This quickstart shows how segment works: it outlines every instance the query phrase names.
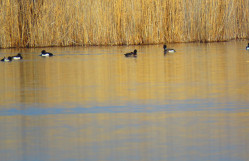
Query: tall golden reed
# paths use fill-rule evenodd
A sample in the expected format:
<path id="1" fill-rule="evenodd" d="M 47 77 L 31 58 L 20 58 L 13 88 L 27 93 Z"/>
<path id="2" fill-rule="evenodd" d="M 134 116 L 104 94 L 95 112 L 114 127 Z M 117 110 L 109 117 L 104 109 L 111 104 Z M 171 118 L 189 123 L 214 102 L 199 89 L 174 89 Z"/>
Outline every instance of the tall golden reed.
<path id="1" fill-rule="evenodd" d="M 239 38 L 249 38 L 249 0 L 134 0 L 56 0 L 52 1 L 48 0 L 0 0 L 0 48 L 17 47 L 65 46 L 78 45 L 111 45 L 134 44 L 154 44 L 168 42 L 188 42 L 199 41 L 203 42 L 212 41 L 221 41 Z"/>

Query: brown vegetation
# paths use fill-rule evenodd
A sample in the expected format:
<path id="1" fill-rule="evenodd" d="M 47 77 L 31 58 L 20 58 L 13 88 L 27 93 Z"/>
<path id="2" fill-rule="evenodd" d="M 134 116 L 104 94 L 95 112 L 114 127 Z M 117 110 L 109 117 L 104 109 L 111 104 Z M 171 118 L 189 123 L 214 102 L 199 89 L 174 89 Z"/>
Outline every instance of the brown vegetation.
<path id="1" fill-rule="evenodd" d="M 173 0 L 77 0 L 1 0 L 0 5 L 0 48 L 17 47 L 65 46 L 80 45 L 111 45 L 134 44 L 154 44 L 168 42 L 186 42 L 199 41 L 203 42 L 210 41 L 222 41 L 237 38 L 249 38 L 249 0 Z"/>

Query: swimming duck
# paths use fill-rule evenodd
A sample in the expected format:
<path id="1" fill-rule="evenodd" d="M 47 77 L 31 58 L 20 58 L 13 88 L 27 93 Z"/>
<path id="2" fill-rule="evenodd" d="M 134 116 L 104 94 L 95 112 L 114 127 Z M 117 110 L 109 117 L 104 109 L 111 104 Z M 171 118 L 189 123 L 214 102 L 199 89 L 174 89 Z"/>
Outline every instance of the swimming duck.
<path id="1" fill-rule="evenodd" d="M 249 42 L 247 47 L 246 45 L 246 50 L 249 50 Z"/>
<path id="2" fill-rule="evenodd" d="M 164 53 L 169 52 L 170 53 L 172 53 L 177 52 L 173 49 L 167 49 L 167 46 L 165 45 L 163 45 L 164 51 Z"/>
<path id="3" fill-rule="evenodd" d="M 137 55 L 137 50 L 135 48 L 134 52 L 132 52 L 124 54 L 126 57 L 131 57 L 132 56 L 136 57 Z"/>
<path id="4" fill-rule="evenodd" d="M 23 56 L 22 58 L 21 53 L 16 54 L 18 55 L 12 57 L 12 59 L 17 60 L 23 59 Z"/>
<path id="5" fill-rule="evenodd" d="M 4 62 L 8 62 L 12 61 L 12 57 L 8 56 L 10 57 L 6 58 L 5 57 L 2 59 L 0 60 Z"/>
<path id="6" fill-rule="evenodd" d="M 45 57 L 49 57 L 53 56 L 53 54 L 45 51 L 46 50 L 42 50 L 41 53 L 40 57 L 41 56 Z"/>

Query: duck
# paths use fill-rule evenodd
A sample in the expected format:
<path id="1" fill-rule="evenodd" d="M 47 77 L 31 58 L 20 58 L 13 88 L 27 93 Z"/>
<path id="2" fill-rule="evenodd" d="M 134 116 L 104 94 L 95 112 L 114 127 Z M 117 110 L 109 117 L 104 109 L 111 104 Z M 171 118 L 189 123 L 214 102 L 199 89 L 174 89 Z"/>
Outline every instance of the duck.
<path id="1" fill-rule="evenodd" d="M 136 57 L 137 55 L 137 50 L 136 49 L 132 52 L 124 54 L 126 57 L 132 57 L 130 56 Z"/>
<path id="2" fill-rule="evenodd" d="M 12 57 L 13 60 L 18 60 L 23 59 L 22 55 L 20 54 L 22 53 L 18 53 L 17 55 Z"/>
<path id="3" fill-rule="evenodd" d="M 41 53 L 40 57 L 41 56 L 45 57 L 49 57 L 53 56 L 53 54 L 45 51 L 46 50 L 42 50 Z"/>
<path id="4" fill-rule="evenodd" d="M 246 50 L 249 50 L 249 42 L 247 46 L 246 45 Z"/>
<path id="5" fill-rule="evenodd" d="M 164 51 L 164 53 L 169 52 L 170 53 L 172 53 L 177 52 L 173 49 L 167 49 L 167 45 L 163 45 Z"/>
<path id="6" fill-rule="evenodd" d="M 8 62 L 12 61 L 12 57 L 10 56 L 7 58 L 4 57 L 3 59 L 0 60 L 4 62 Z"/>

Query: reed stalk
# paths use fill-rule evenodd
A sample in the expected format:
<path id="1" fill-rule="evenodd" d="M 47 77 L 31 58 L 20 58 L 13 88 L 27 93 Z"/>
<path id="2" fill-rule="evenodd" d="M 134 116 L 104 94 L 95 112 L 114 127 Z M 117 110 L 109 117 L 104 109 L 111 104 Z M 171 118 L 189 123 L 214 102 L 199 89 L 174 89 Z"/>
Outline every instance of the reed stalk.
<path id="1" fill-rule="evenodd" d="M 69 46 L 80 45 L 120 45 L 143 44 L 156 44 L 168 42 L 197 42 L 224 41 L 232 39 L 249 38 L 249 0 L 173 0 L 70 0 L 56 0 L 52 1 L 48 0 L 1 0 L 0 5 L 0 48 L 19 47 Z"/>

